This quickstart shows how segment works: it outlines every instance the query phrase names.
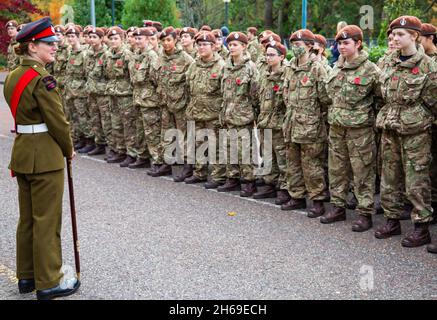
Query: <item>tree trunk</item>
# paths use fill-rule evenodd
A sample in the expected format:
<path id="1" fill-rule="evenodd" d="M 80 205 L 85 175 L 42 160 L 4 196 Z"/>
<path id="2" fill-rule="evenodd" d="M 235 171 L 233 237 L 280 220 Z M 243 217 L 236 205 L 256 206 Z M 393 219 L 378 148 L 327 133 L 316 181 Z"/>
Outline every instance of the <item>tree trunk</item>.
<path id="1" fill-rule="evenodd" d="M 273 0 L 266 0 L 265 3 L 265 13 L 264 17 L 265 23 L 265 27 L 268 29 L 272 29 L 273 25 Z"/>

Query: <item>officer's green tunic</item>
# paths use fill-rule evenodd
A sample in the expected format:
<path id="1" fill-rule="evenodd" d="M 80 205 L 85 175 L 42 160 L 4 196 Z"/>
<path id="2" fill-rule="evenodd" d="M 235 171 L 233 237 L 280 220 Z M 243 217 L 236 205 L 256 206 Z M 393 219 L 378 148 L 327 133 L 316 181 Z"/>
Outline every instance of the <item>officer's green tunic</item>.
<path id="1" fill-rule="evenodd" d="M 64 114 L 60 96 L 54 79 L 39 62 L 25 57 L 19 67 L 9 74 L 5 81 L 4 90 L 6 101 L 10 104 L 15 87 L 21 77 L 30 67 L 39 73 L 27 86 L 24 90 L 17 108 L 16 119 L 17 125 L 28 125 L 45 123 L 48 128 L 48 132 L 33 134 L 17 134 L 14 144 L 9 168 L 15 172 L 19 188 L 19 197 L 20 217 L 17 230 L 17 279 L 35 279 L 36 290 L 42 290 L 57 286 L 62 275 L 60 269 L 62 265 L 61 244 L 60 236 L 62 213 L 62 203 L 64 184 L 64 157 L 71 157 L 73 149 L 68 123 Z"/>

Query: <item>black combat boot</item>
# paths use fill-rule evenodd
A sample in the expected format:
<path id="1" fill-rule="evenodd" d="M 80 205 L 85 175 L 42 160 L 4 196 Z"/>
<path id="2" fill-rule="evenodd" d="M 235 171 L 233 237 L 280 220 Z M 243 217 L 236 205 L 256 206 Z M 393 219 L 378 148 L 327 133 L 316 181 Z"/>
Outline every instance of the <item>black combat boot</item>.
<path id="1" fill-rule="evenodd" d="M 372 228 L 373 224 L 371 215 L 366 216 L 362 215 L 360 215 L 357 220 L 355 220 L 352 224 L 352 231 L 357 232 L 363 232 L 368 230 Z"/>
<path id="2" fill-rule="evenodd" d="M 375 233 L 375 237 L 379 239 L 384 239 L 389 238 L 396 235 L 400 235 L 401 233 L 401 225 L 399 220 L 397 219 L 387 219 L 386 223 L 382 226 L 376 229 Z"/>
<path id="3" fill-rule="evenodd" d="M 255 193 L 257 192 L 257 188 L 256 183 L 255 181 L 249 181 L 251 182 L 247 182 L 241 190 L 240 195 L 242 197 L 250 197 Z"/>
<path id="4" fill-rule="evenodd" d="M 220 185 L 217 189 L 218 192 L 222 192 L 239 191 L 241 188 L 240 181 L 239 179 L 229 178 L 228 178 L 225 184 L 221 186 Z"/>
<path id="5" fill-rule="evenodd" d="M 417 247 L 425 245 L 431 243 L 431 238 L 429 230 L 429 223 L 415 223 L 414 226 L 414 230 L 408 234 L 406 236 L 402 241 L 401 243 L 403 247 Z"/>
<path id="6" fill-rule="evenodd" d="M 290 196 L 288 191 L 282 189 L 277 192 L 277 199 L 275 200 L 275 204 L 277 205 L 281 205 L 286 203 L 290 201 L 291 200 L 291 196 Z"/>
<path id="7" fill-rule="evenodd" d="M 119 166 L 122 167 L 127 167 L 131 164 L 135 163 L 136 161 L 137 160 L 133 157 L 129 155 L 127 155 L 123 162 L 121 162 Z"/>
<path id="8" fill-rule="evenodd" d="M 253 196 L 254 199 L 260 199 L 275 198 L 277 197 L 277 193 L 275 187 L 275 185 L 267 184 L 266 185 L 261 191 L 256 192 Z"/>
<path id="9" fill-rule="evenodd" d="M 105 147 L 106 146 L 97 144 L 93 150 L 89 152 L 88 151 L 88 155 L 92 156 L 97 155 L 101 155 L 105 154 L 106 150 L 105 152 Z"/>
<path id="10" fill-rule="evenodd" d="M 345 208 L 341 208 L 334 205 L 331 209 L 330 211 L 329 211 L 320 218 L 320 222 L 324 224 L 329 224 L 341 221 L 345 221 L 346 219 L 346 210 Z"/>
<path id="11" fill-rule="evenodd" d="M 95 149 L 95 145 L 94 140 L 93 138 L 87 138 L 86 141 L 86 145 L 82 148 L 78 150 L 79 153 L 84 154 L 85 154 Z"/>
<path id="12" fill-rule="evenodd" d="M 312 218 L 316 218 L 322 216 L 324 213 L 325 215 L 324 201 L 322 200 L 314 200 L 313 206 L 309 211 L 307 215 L 307 217 Z"/>
<path id="13" fill-rule="evenodd" d="M 181 173 L 177 176 L 174 178 L 174 182 L 182 182 L 187 178 L 191 177 L 193 174 L 193 165 L 187 164 L 185 164 L 183 168 Z"/>

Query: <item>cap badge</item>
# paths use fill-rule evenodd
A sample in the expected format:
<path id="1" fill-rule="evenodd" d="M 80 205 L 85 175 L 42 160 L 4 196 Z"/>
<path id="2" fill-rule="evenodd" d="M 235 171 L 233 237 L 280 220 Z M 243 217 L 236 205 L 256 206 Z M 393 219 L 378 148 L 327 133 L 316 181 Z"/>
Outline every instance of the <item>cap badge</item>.
<path id="1" fill-rule="evenodd" d="M 400 20 L 400 24 L 403 26 L 405 26 L 407 22 L 405 18 L 403 18 Z"/>
<path id="2" fill-rule="evenodd" d="M 188 32 L 188 28 L 186 26 L 183 30 L 184 32 Z"/>
<path id="3" fill-rule="evenodd" d="M 111 31 L 112 35 L 116 35 L 117 34 L 116 30 L 112 30 L 112 33 Z"/>
<path id="4" fill-rule="evenodd" d="M 239 34 L 237 32 L 234 37 L 236 39 L 240 38 L 239 37 Z"/>
<path id="5" fill-rule="evenodd" d="M 300 40 L 302 37 L 302 36 L 301 32 L 299 32 L 298 31 L 297 36 Z"/>
<path id="6" fill-rule="evenodd" d="M 342 36 L 345 40 L 348 36 L 347 32 L 342 32 Z"/>

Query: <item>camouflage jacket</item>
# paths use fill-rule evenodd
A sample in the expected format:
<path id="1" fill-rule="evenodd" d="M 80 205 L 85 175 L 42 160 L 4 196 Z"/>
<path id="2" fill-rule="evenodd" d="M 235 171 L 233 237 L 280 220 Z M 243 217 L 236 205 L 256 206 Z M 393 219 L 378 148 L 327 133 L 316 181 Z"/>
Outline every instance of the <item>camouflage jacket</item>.
<path id="1" fill-rule="evenodd" d="M 248 54 L 246 55 L 242 63 L 237 65 L 234 65 L 230 57 L 226 62 L 223 79 L 222 80 L 221 89 L 223 96 L 223 105 L 221 109 L 220 117 L 222 125 L 226 124 L 233 126 L 244 126 L 253 123 L 257 117 L 257 112 L 256 108 L 257 104 L 257 95 L 259 74 L 255 64 L 251 60 Z"/>
<path id="2" fill-rule="evenodd" d="M 258 38 L 255 38 L 249 42 L 247 48 L 248 53 L 250 54 L 251 60 L 255 63 L 257 63 L 258 59 L 262 56 L 263 52 L 260 44 L 257 39 Z"/>
<path id="3" fill-rule="evenodd" d="M 193 61 L 192 57 L 182 50 L 176 50 L 171 56 L 164 53 L 160 56 L 158 63 L 159 67 L 158 74 L 159 89 L 163 99 L 163 101 L 169 111 L 173 112 L 173 113 L 186 108 L 189 99 L 188 88 L 186 82 L 186 72 Z"/>
<path id="4" fill-rule="evenodd" d="M 284 74 L 284 98 L 287 108 L 286 115 L 284 121 L 284 135 L 287 142 L 290 141 L 297 143 L 316 143 L 326 141 L 327 137 L 326 122 L 326 117 L 328 106 L 331 102 L 329 97 L 325 94 L 324 87 L 324 82 L 327 76 L 326 70 L 320 62 L 316 62 L 309 60 L 308 63 L 299 66 L 296 59 L 292 59 L 289 64 Z"/>
<path id="5" fill-rule="evenodd" d="M 213 60 L 209 62 L 203 62 L 200 57 L 193 63 L 189 66 L 187 73 L 187 83 L 189 87 L 190 97 L 190 101 L 186 110 L 186 115 L 188 120 L 201 121 L 209 121 L 218 119 L 223 100 L 221 92 L 221 83 L 225 63 L 221 57 L 216 53 Z"/>
<path id="6" fill-rule="evenodd" d="M 431 126 L 433 119 L 437 114 L 437 65 L 425 54 L 422 46 L 419 46 L 417 53 L 407 60 L 402 62 L 399 58 L 400 54 L 398 50 L 392 53 L 384 73 L 380 77 L 382 92 L 385 104 L 378 115 L 376 124 L 378 128 L 389 130 L 394 130 L 399 134 L 405 135 L 418 133 L 428 130 Z"/>
<path id="7" fill-rule="evenodd" d="M 86 89 L 89 94 L 105 95 L 108 80 L 105 75 L 105 64 L 107 60 L 107 50 L 106 46 L 102 46 L 101 50 L 97 52 L 91 49 L 88 54 L 85 60 L 85 64 L 86 74 L 87 78 Z"/>
<path id="8" fill-rule="evenodd" d="M 197 51 L 195 46 L 194 46 L 192 51 L 190 52 L 189 52 L 184 49 L 183 50 L 195 60 L 198 56 Z"/>
<path id="9" fill-rule="evenodd" d="M 107 51 L 107 55 L 106 62 L 104 70 L 105 71 L 105 75 L 109 80 L 106 90 L 106 95 L 121 96 L 127 96 L 132 95 L 132 87 L 130 79 L 129 64 L 133 57 L 133 53 L 125 46 L 123 46 L 117 50 L 111 49 Z"/>
<path id="10" fill-rule="evenodd" d="M 64 44 L 59 46 L 56 54 L 55 60 L 53 64 L 53 76 L 55 77 L 60 88 L 64 88 L 65 84 L 65 76 L 69 53 L 71 49 L 70 48 L 67 44 Z"/>
<path id="11" fill-rule="evenodd" d="M 86 97 L 87 93 L 85 89 L 86 80 L 85 71 L 85 60 L 86 52 L 84 48 L 80 47 L 78 51 L 70 50 L 68 57 L 68 61 L 65 70 L 65 81 L 66 97 L 67 99 L 76 98 Z"/>
<path id="12" fill-rule="evenodd" d="M 283 74 L 285 69 L 282 65 L 279 70 L 275 73 L 268 69 L 259 82 L 259 90 L 260 112 L 257 121 L 258 127 L 262 129 L 267 129 L 282 130 L 283 121 L 285 114 L 286 107 L 283 98 Z"/>
<path id="13" fill-rule="evenodd" d="M 15 39 L 11 39 L 11 41 L 8 47 L 7 52 L 7 68 L 9 72 L 13 70 L 20 65 L 20 57 L 15 53 L 14 48 L 17 44 L 18 44 Z"/>
<path id="14" fill-rule="evenodd" d="M 229 55 L 229 51 L 223 44 L 219 52 L 217 52 L 221 57 L 225 62 L 228 59 Z"/>
<path id="15" fill-rule="evenodd" d="M 134 105 L 150 108 L 159 107 L 160 103 L 156 88 L 157 88 L 157 79 L 156 79 L 158 67 L 158 56 L 156 52 L 151 49 L 149 49 L 144 52 L 137 52 L 129 65 L 130 71 L 131 81 L 133 85 L 133 95 Z"/>
<path id="16" fill-rule="evenodd" d="M 264 77 L 264 73 L 266 73 L 269 67 L 266 59 L 264 55 L 260 55 L 256 63 L 256 66 L 259 73 L 259 77 L 262 78 Z"/>
<path id="17" fill-rule="evenodd" d="M 362 50 L 359 55 L 352 63 L 348 63 L 341 55 L 333 69 L 327 76 L 324 94 L 327 94 L 332 100 L 332 104 L 328 112 L 328 121 L 330 125 L 334 125 L 346 127 L 362 127 L 373 126 L 375 121 L 375 115 L 379 109 L 381 102 L 381 96 L 379 84 L 380 69 L 375 64 L 368 60 L 368 53 Z"/>

